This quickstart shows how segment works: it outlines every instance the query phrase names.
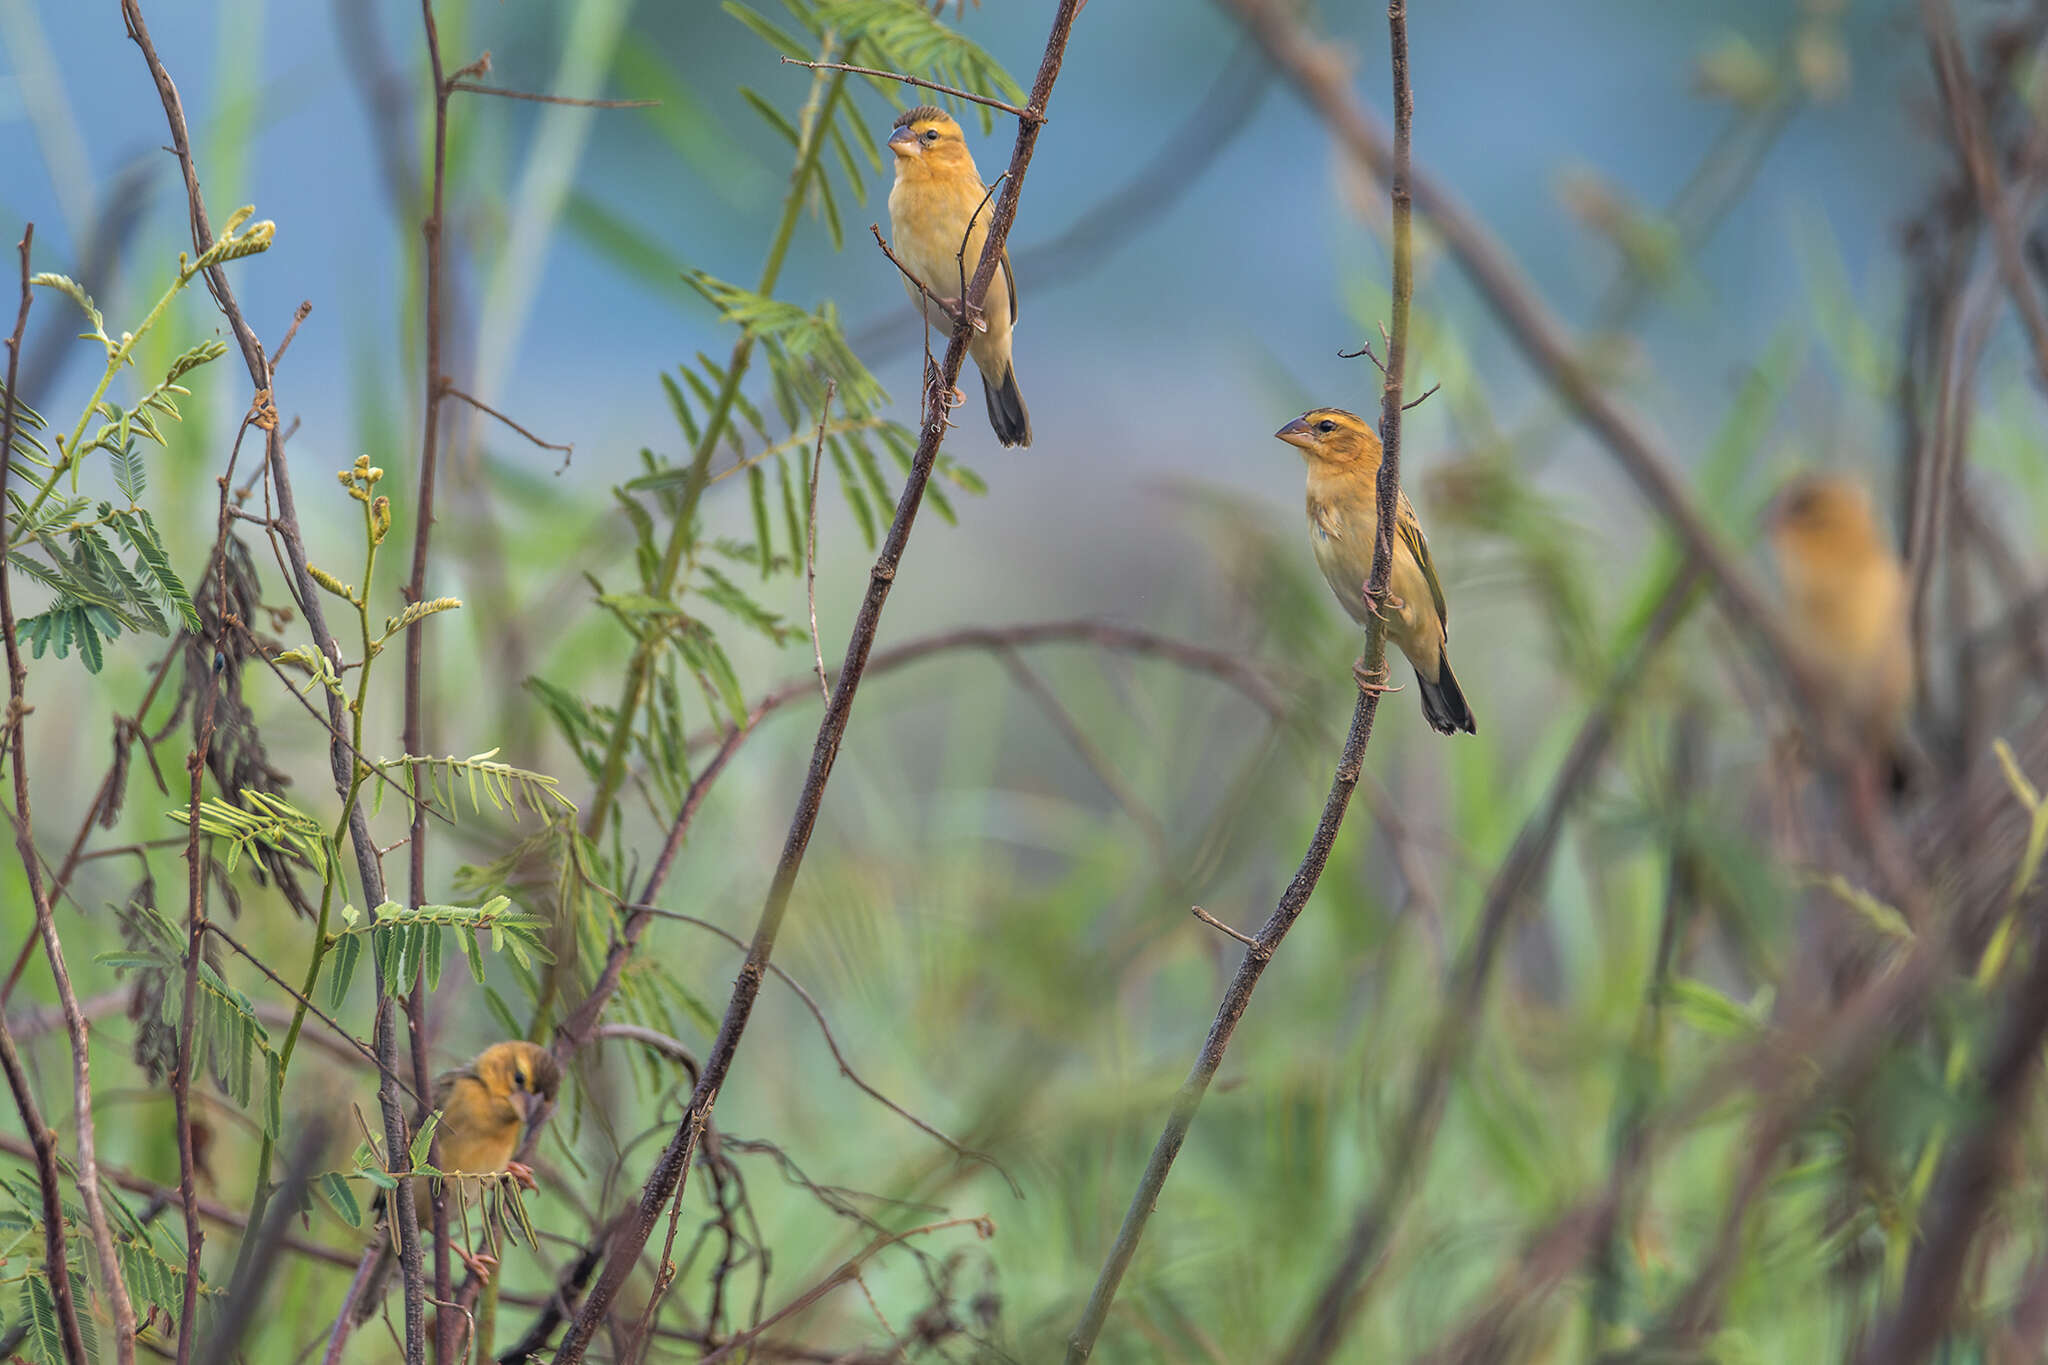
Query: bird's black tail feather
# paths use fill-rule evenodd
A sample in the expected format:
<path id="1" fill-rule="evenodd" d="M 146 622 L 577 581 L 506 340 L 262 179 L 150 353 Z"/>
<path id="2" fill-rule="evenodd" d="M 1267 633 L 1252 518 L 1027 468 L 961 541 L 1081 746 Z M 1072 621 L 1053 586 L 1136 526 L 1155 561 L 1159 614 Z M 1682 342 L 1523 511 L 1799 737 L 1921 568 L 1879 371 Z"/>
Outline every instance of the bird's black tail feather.
<path id="1" fill-rule="evenodd" d="M 1013 366 L 1006 366 L 999 384 L 991 383 L 985 371 L 982 377 L 987 409 L 991 425 L 1001 444 L 1007 447 L 1029 447 L 1032 438 L 1029 415 L 1016 381 Z"/>
<path id="2" fill-rule="evenodd" d="M 1417 681 L 1425 717 L 1434 730 L 1444 734 L 1476 733 L 1476 722 L 1451 668 L 1446 654 L 1440 657 L 1437 679 L 1432 682 L 1417 672 Z"/>

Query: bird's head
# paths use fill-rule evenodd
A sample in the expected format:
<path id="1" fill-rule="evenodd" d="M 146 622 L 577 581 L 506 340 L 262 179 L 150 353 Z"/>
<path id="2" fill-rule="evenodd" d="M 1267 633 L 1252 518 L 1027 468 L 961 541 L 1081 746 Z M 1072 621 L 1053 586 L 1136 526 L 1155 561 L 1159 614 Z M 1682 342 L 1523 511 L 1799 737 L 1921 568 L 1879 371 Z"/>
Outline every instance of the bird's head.
<path id="1" fill-rule="evenodd" d="M 1323 408 L 1310 411 L 1288 423 L 1275 433 L 1276 438 L 1299 449 L 1311 466 L 1332 469 L 1359 467 L 1360 472 L 1369 473 L 1376 471 L 1382 455 L 1381 441 L 1371 425 L 1357 415 L 1342 409 Z"/>
<path id="2" fill-rule="evenodd" d="M 527 1041 L 507 1041 L 490 1046 L 476 1060 L 475 1071 L 488 1090 L 509 1100 L 519 1112 L 523 1122 L 530 1122 L 541 1102 L 554 1100 L 559 1087 L 560 1071 L 555 1059 L 544 1049 Z"/>
<path id="3" fill-rule="evenodd" d="M 1800 559 L 1856 555 L 1883 549 L 1875 509 L 1868 490 L 1853 478 L 1839 474 L 1819 473 L 1802 475 L 1786 485 L 1765 509 L 1764 526 L 1778 555 Z"/>
<path id="4" fill-rule="evenodd" d="M 949 115 L 935 106 L 920 105 L 898 115 L 887 144 L 894 155 L 899 176 L 931 175 L 973 170 L 973 161 L 958 123 Z"/>

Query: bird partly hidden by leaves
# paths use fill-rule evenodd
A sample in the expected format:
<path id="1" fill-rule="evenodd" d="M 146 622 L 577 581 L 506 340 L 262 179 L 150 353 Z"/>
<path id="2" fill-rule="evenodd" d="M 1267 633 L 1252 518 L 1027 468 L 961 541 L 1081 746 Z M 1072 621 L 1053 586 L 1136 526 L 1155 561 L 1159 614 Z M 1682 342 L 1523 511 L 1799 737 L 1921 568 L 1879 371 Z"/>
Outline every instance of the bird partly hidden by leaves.
<path id="1" fill-rule="evenodd" d="M 1307 467 L 1307 512 L 1311 544 L 1319 567 L 1344 609 L 1358 624 L 1369 625 L 1376 613 L 1385 624 L 1387 639 L 1400 648 L 1414 668 L 1426 720 L 1440 734 L 1476 733 L 1476 723 L 1447 658 L 1447 606 L 1425 539 L 1405 491 L 1399 494 L 1389 587 L 1377 613 L 1366 597 L 1377 532 L 1377 479 L 1383 448 L 1375 430 L 1354 413 L 1331 407 L 1307 412 L 1275 432 L 1276 438 L 1301 450 Z M 1381 687 L 1382 681 L 1363 674 L 1362 661 L 1355 671 L 1361 687 Z"/>
<path id="2" fill-rule="evenodd" d="M 481 1201 L 485 1182 L 472 1178 L 503 1173 L 530 1189 L 537 1188 L 530 1169 L 512 1159 L 524 1132 L 544 1103 L 554 1100 L 560 1084 L 560 1067 L 546 1050 L 530 1042 L 516 1040 L 493 1044 L 464 1066 L 437 1076 L 432 1103 L 442 1116 L 436 1132 L 436 1162 L 452 1194 L 450 1211 L 451 1237 L 460 1235 L 461 1210 Z M 395 1232 L 384 1218 L 378 1224 L 384 1248 L 357 1305 L 357 1321 L 366 1320 L 376 1312 L 395 1264 Z M 433 1192 L 429 1176 L 414 1181 L 414 1196 L 422 1231 L 430 1227 Z M 496 1259 L 458 1247 L 460 1258 L 480 1274 L 487 1274 Z"/>
<path id="3" fill-rule="evenodd" d="M 895 177 L 889 200 L 895 252 L 904 266 L 931 292 L 928 298 L 907 278 L 905 288 L 933 326 L 950 331 L 979 262 L 993 214 L 995 196 L 982 181 L 957 121 L 935 106 L 917 106 L 898 116 L 887 145 L 895 157 Z M 969 352 L 981 373 L 990 426 L 1003 446 L 1028 446 L 1032 440 L 1029 415 L 1017 383 L 1012 360 L 1012 332 L 1017 313 L 1015 283 L 1006 249 L 980 309 L 973 313 Z"/>
<path id="4" fill-rule="evenodd" d="M 1912 765 L 1905 726 L 1915 680 L 1909 626 L 1909 595 L 1905 570 L 1882 528 L 1869 491 L 1854 478 L 1834 473 L 1810 473 L 1789 481 L 1767 508 L 1763 521 L 1783 582 L 1789 621 L 1826 700 L 1851 739 L 1877 763 L 1895 791 L 1904 790 Z"/>

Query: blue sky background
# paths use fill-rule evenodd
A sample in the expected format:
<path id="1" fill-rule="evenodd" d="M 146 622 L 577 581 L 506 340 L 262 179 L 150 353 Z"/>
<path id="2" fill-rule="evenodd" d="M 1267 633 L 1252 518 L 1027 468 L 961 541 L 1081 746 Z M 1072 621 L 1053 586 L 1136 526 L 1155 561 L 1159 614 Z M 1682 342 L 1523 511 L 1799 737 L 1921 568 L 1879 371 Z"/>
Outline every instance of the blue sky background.
<path id="1" fill-rule="evenodd" d="M 972 407 L 948 447 L 988 478 L 990 496 L 961 500 L 959 530 L 922 530 L 887 627 L 1092 614 L 1203 629 L 1192 595 L 1207 559 L 1174 485 L 1226 485 L 1291 535 L 1301 490 L 1298 461 L 1268 434 L 1310 402 L 1369 407 L 1374 376 L 1335 353 L 1368 336 L 1387 265 L 1376 228 L 1356 214 L 1325 130 L 1277 80 L 1166 213 L 1133 231 L 1083 277 L 1024 278 L 1016 363 L 1038 436 L 1030 451 L 1001 452 Z M 1817 12 L 1840 39 L 1848 80 L 1837 99 L 1799 104 L 1741 199 L 1672 289 L 1639 315 L 1637 362 L 1621 381 L 1687 462 L 1698 458 L 1746 369 L 1776 336 L 1817 337 L 1815 271 L 1836 277 L 1885 343 L 1897 305 L 1896 233 L 1936 165 L 1915 113 L 1932 90 L 1908 5 L 1885 3 L 1643 3 L 1639 0 L 1442 0 L 1412 7 L 1417 156 L 1490 224 L 1556 311 L 1580 323 L 1617 272 L 1617 252 L 1572 215 L 1561 190 L 1583 172 L 1650 209 L 1672 197 L 1736 113 L 1696 88 L 1702 56 L 1737 42 L 1773 59 Z M 713 3 L 438 4 L 450 67 L 489 49 L 498 86 L 583 95 L 646 94 L 649 69 L 667 70 L 669 104 L 656 116 L 457 98 L 451 238 L 466 249 L 454 362 L 479 338 L 504 364 L 483 395 L 577 454 L 571 471 L 548 483 L 554 459 L 489 426 L 476 429 L 490 454 L 534 472 L 547 513 L 587 528 L 593 542 L 551 573 L 617 568 L 606 488 L 648 447 L 674 454 L 681 446 L 656 376 L 699 350 L 723 356 L 731 336 L 688 290 L 627 274 L 579 233 L 526 211 L 532 179 L 552 175 L 686 265 L 752 284 L 783 186 L 784 145 L 734 94 L 741 83 L 793 111 L 807 82 Z M 294 466 L 319 480 L 360 452 L 407 473 L 418 441 L 413 224 L 394 220 L 333 4 L 158 0 L 147 8 L 159 49 L 181 84 L 216 221 L 244 201 L 281 225 L 274 249 L 238 269 L 238 292 L 260 332 L 275 339 L 301 298 L 315 305 L 280 384 Z M 88 279 L 114 319 L 132 314 L 186 237 L 155 93 L 112 5 L 0 0 L 0 127 L 14 151 L 0 180 L 0 217 L 37 221 L 39 265 L 71 267 L 73 218 L 132 164 L 149 170 L 148 215 L 119 288 Z M 1160 151 L 1242 51 L 1233 20 L 1196 0 L 1096 0 L 1079 22 L 1011 240 L 1018 256 L 1059 235 Z M 1454 382 L 1482 392 L 1502 429 L 1544 420 L 1544 393 L 1450 262 L 1424 244 L 1417 314 L 1464 358 Z M 866 239 L 866 223 L 886 220 L 885 186 L 874 177 L 865 207 L 844 196 L 848 247 L 835 253 L 816 218 L 800 226 L 778 293 L 805 304 L 834 299 L 852 334 L 908 312 L 892 269 Z M 1799 379 L 1791 433 L 1762 462 L 1849 457 L 1885 486 L 1895 459 L 1880 407 L 1817 346 Z M 1604 452 L 1554 421 L 1527 472 L 1585 527 L 1584 550 L 1633 555 L 1653 525 Z M 417 9 L 387 0 L 372 9 L 394 115 L 427 147 Z M 1460 588 L 1487 565 L 1456 528 L 1432 534 L 1465 640 L 1520 629 L 1514 597 Z M 1051 4 L 991 3 L 967 10 L 964 29 L 1028 84 Z M 1352 52 L 1363 98 L 1385 108 L 1385 22 L 1378 6 L 1321 5 L 1314 21 Z M 828 497 L 821 547 L 823 621 L 848 618 L 867 556 L 841 507 Z M 1406 480 L 1416 490 L 1466 434 L 1454 421 L 1469 390 L 1412 414 Z M 916 393 L 914 348 L 863 355 L 899 400 Z M 75 347 L 57 392 L 29 396 L 61 414 L 84 396 L 91 348 Z M 230 359 L 196 379 L 224 413 L 239 412 L 247 381 Z M 524 547 L 543 544 L 517 516 L 455 501 L 443 520 L 478 510 Z M 216 454 L 191 423 L 165 459 L 211 468 Z M 177 338 L 218 327 L 197 292 L 179 306 Z M 985 174 L 1005 161 L 1008 141 L 969 132 Z M 745 505 L 725 483 L 709 506 L 743 533 Z M 474 589 L 453 557 L 437 564 L 435 591 Z M 782 579 L 768 590 L 778 611 L 801 612 L 801 587 Z M 539 237 L 531 252 L 508 251 L 522 223 Z M 863 90 L 873 127 L 887 126 L 886 106 Z M 1331 612 L 1331 658 L 1351 636 Z M 560 602 L 522 580 L 522 603 Z M 39 327 L 70 323 L 42 305 Z"/>

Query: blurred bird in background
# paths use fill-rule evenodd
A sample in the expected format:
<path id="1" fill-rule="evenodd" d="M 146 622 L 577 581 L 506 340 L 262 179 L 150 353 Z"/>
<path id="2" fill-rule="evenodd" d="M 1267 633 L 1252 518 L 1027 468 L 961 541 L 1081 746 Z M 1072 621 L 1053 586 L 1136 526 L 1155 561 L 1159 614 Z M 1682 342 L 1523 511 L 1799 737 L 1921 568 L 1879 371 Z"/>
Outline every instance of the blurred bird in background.
<path id="1" fill-rule="evenodd" d="M 451 1237 L 458 1223 L 460 1211 L 482 1200 L 485 1181 L 456 1178 L 505 1174 L 530 1189 L 537 1188 L 530 1169 L 512 1159 L 524 1132 L 544 1103 L 553 1101 L 559 1088 L 560 1070 L 551 1054 L 534 1043 L 517 1040 L 492 1044 L 465 1066 L 437 1076 L 432 1103 L 442 1116 L 435 1137 L 436 1163 L 455 1197 L 450 1213 Z M 394 1234 L 386 1218 L 378 1225 L 385 1247 L 355 1308 L 359 1322 L 374 1316 L 396 1263 Z M 430 1226 L 433 1191 L 428 1176 L 414 1181 L 414 1197 L 422 1230 Z M 460 1258 L 480 1274 L 486 1274 L 496 1259 L 458 1246 Z"/>
<path id="2" fill-rule="evenodd" d="M 1476 733 L 1476 723 L 1449 663 L 1447 653 L 1447 607 L 1424 536 L 1405 492 L 1400 493 L 1388 591 L 1377 612 L 1365 597 L 1377 533 L 1376 481 L 1382 458 L 1382 444 L 1371 426 L 1347 410 L 1324 408 L 1311 411 L 1282 427 L 1275 436 L 1302 451 L 1307 468 L 1307 511 L 1311 543 L 1319 567 L 1345 610 L 1361 625 L 1368 625 L 1376 614 L 1385 622 L 1387 639 L 1399 647 L 1414 668 L 1426 720 L 1439 733 Z M 1360 686 L 1379 685 L 1361 673 Z"/>
<path id="3" fill-rule="evenodd" d="M 966 286 L 980 262 L 995 199 L 981 179 L 957 121 L 934 106 L 918 106 L 899 115 L 887 144 L 895 157 L 895 180 L 888 200 L 897 256 L 938 301 L 921 295 L 916 284 L 906 279 L 905 288 L 933 325 L 951 331 Z M 1013 372 L 1011 338 L 1018 304 L 1006 249 L 979 312 L 973 314 L 969 351 L 982 375 L 987 410 L 993 430 L 1003 446 L 1029 446 L 1031 439 L 1030 419 Z"/>
<path id="4" fill-rule="evenodd" d="M 1905 724 L 1914 684 L 1907 581 L 1902 564 L 1880 525 L 1869 490 L 1851 477 L 1817 472 L 1793 479 L 1766 509 L 1765 525 L 1784 586 L 1788 616 L 1809 665 L 1845 732 L 1877 762 L 1895 790 L 1902 788 L 1911 769 Z"/>

